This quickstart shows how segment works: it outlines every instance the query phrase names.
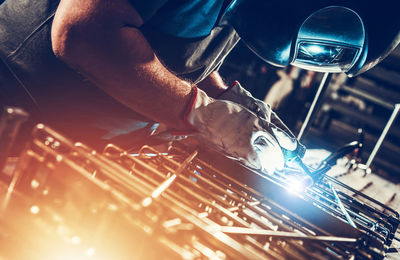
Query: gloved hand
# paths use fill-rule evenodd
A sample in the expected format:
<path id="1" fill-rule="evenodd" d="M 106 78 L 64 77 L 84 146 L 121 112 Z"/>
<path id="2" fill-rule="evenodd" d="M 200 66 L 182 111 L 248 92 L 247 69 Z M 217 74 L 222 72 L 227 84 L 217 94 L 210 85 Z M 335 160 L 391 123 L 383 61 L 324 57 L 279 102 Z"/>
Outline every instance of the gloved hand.
<path id="1" fill-rule="evenodd" d="M 224 92 L 217 98 L 220 100 L 228 100 L 241 105 L 254 113 L 261 119 L 265 120 L 270 123 L 270 127 L 281 148 L 284 155 L 285 161 L 287 161 L 297 156 L 302 157 L 305 155 L 306 147 L 298 141 L 291 131 L 288 128 L 272 110 L 269 105 L 264 102 L 253 97 L 250 92 L 241 87 L 240 83 L 236 81 L 234 85 Z"/>
<path id="2" fill-rule="evenodd" d="M 272 174 L 275 168 L 282 168 L 284 163 L 283 153 L 271 129 L 268 121 L 258 117 L 253 113 L 244 107 L 230 101 L 218 100 L 209 97 L 202 91 L 193 86 L 193 98 L 187 109 L 185 116 L 185 121 L 196 129 L 197 133 L 194 135 L 201 141 L 214 147 L 228 155 L 237 159 L 248 166 Z"/>

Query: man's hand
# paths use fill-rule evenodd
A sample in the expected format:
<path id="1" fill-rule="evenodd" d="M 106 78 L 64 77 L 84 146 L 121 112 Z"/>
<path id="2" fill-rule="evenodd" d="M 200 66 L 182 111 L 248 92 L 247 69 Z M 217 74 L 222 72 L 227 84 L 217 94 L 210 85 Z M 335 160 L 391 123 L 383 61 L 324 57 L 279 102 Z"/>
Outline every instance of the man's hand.
<path id="1" fill-rule="evenodd" d="M 286 161 L 296 156 L 303 157 L 306 149 L 305 146 L 298 142 L 296 138 L 293 134 L 274 112 L 271 109 L 269 105 L 260 100 L 256 99 L 246 90 L 237 82 L 235 84 L 219 96 L 218 99 L 231 101 L 241 105 L 256 114 L 259 118 L 264 120 L 270 123 L 270 128 L 278 142 L 281 148 L 284 155 Z"/>
<path id="2" fill-rule="evenodd" d="M 281 148 L 272 131 L 268 122 L 258 117 L 253 113 L 244 107 L 232 102 L 223 100 L 217 100 L 209 97 L 201 90 L 193 87 L 193 98 L 191 104 L 187 109 L 185 119 L 188 124 L 192 125 L 197 133 L 195 136 L 203 142 L 240 161 L 250 167 L 272 174 L 275 168 L 280 168 L 284 165 L 284 160 Z"/>

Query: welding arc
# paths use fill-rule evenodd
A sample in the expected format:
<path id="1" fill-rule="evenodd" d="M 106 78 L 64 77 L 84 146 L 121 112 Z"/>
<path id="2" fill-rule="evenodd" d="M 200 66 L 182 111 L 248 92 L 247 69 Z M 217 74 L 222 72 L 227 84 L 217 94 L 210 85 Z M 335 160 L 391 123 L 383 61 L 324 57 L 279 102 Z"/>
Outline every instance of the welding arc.
<path id="1" fill-rule="evenodd" d="M 334 242 L 338 242 L 357 243 L 357 238 L 351 238 L 331 236 L 308 236 L 293 232 L 289 232 L 277 231 L 261 229 L 247 228 L 242 227 L 220 226 L 216 226 L 215 229 L 224 233 L 234 234 L 253 235 L 260 235 L 277 238 L 282 239 L 287 239 L 310 240 L 317 241 Z"/>
<path id="2" fill-rule="evenodd" d="M 198 151 L 194 151 L 191 155 L 184 160 L 184 161 L 178 168 L 173 175 L 172 175 L 164 181 L 155 189 L 153 191 L 150 196 L 145 198 L 142 202 L 142 206 L 146 207 L 150 205 L 152 202 L 152 200 L 158 197 L 166 190 L 170 187 L 175 180 L 177 176 L 181 175 L 180 174 L 189 164 L 197 155 Z"/>

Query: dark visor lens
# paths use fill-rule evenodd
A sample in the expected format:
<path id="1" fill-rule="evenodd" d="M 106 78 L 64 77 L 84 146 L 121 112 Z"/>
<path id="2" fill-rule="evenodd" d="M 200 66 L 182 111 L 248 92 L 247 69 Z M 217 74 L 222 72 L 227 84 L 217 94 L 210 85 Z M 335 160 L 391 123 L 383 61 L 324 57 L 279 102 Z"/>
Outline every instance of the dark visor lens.
<path id="1" fill-rule="evenodd" d="M 298 47 L 296 59 L 294 60 L 293 64 L 299 65 L 303 64 L 307 67 L 312 67 L 317 66 L 321 70 L 331 71 L 333 72 L 346 71 L 351 68 L 358 51 L 358 49 L 356 48 L 333 45 L 317 43 L 301 42 Z"/>

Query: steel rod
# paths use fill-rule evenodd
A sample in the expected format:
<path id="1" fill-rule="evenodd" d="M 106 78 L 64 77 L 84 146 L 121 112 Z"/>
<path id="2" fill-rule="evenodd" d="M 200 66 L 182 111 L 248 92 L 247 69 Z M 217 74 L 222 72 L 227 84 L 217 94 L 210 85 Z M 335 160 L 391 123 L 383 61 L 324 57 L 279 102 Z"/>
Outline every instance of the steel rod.
<path id="1" fill-rule="evenodd" d="M 331 189 L 337 203 L 343 214 L 347 220 L 350 225 L 355 228 L 357 228 L 355 224 L 348 213 L 340 199 L 335 189 L 332 184 L 333 183 L 329 183 L 329 185 Z"/>
<path id="2" fill-rule="evenodd" d="M 297 138 L 301 143 L 303 141 L 304 137 L 308 130 L 317 111 L 317 106 L 318 102 L 327 88 L 329 84 L 330 80 L 330 73 L 326 72 L 324 74 L 319 86 L 309 110 L 305 119 L 303 123 L 300 131 Z"/>
<path id="3" fill-rule="evenodd" d="M 388 121 L 379 138 L 368 159 L 366 164 L 367 168 L 369 168 L 372 162 L 381 146 L 386 136 L 400 109 L 400 104 L 395 104 L 393 111 Z"/>
<path id="4" fill-rule="evenodd" d="M 180 175 L 181 173 L 190 163 L 197 155 L 198 151 L 194 151 L 190 156 L 186 158 L 184 162 L 180 165 L 174 174 L 168 178 L 163 182 L 152 192 L 151 196 L 146 197 L 142 202 L 142 205 L 146 207 L 150 205 L 153 199 L 155 199 L 160 196 L 163 192 L 169 188 L 176 179 L 176 177 Z"/>
<path id="5" fill-rule="evenodd" d="M 283 239 L 288 239 L 311 240 L 319 241 L 336 242 L 343 242 L 356 243 L 358 239 L 354 238 L 341 237 L 331 236 L 309 236 L 299 233 L 291 232 L 277 231 L 261 229 L 247 228 L 242 227 L 222 226 L 216 226 L 215 229 L 224 233 L 234 234 L 253 235 L 261 235 L 278 238 Z M 215 227 L 211 228 L 212 229 Z"/>

